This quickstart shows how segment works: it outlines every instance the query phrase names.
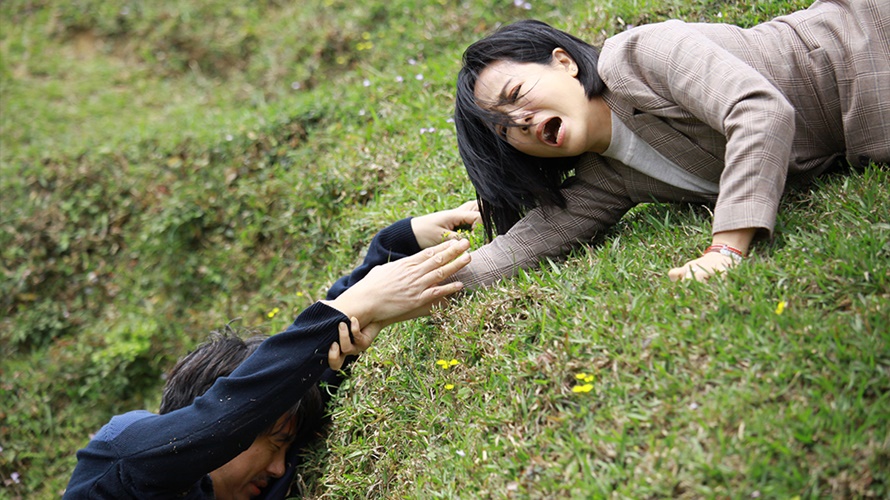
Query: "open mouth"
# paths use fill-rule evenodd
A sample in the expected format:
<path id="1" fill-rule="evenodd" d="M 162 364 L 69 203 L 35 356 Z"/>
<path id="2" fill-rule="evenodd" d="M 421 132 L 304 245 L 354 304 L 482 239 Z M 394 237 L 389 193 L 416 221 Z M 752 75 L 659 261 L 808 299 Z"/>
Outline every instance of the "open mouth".
<path id="1" fill-rule="evenodd" d="M 562 120 L 558 117 L 553 117 L 543 124 L 542 140 L 546 143 L 554 146 L 558 145 L 559 132 L 560 132 Z"/>

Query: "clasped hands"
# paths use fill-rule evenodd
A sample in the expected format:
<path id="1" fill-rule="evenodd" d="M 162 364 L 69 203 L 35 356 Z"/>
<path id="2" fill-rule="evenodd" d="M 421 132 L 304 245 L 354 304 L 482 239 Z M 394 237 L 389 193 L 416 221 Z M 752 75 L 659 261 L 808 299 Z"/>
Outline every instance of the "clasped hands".
<path id="1" fill-rule="evenodd" d="M 466 253 L 470 245 L 468 240 L 460 238 L 455 231 L 458 227 L 473 226 L 481 220 L 476 202 L 468 202 L 455 209 L 437 212 L 412 219 L 411 226 L 419 246 L 425 250 L 399 260 L 375 267 L 362 279 L 335 299 L 326 303 L 350 318 L 352 339 L 349 334 L 350 330 L 344 322 L 339 325 L 339 342 L 331 344 L 328 355 L 329 364 L 333 370 L 340 370 L 347 356 L 364 352 L 383 328 L 391 324 L 427 314 L 431 308 L 445 297 L 462 289 L 464 285 L 460 281 L 444 282 L 470 262 L 470 255 Z"/>

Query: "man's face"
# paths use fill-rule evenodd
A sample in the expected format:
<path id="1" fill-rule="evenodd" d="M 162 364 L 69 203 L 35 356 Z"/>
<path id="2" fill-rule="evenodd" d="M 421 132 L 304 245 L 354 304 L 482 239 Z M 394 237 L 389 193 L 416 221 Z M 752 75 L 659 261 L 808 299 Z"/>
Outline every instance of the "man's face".
<path id="1" fill-rule="evenodd" d="M 286 470 L 285 455 L 295 437 L 295 419 L 283 416 L 275 423 L 272 433 L 259 435 L 249 448 L 221 467 L 210 473 L 216 498 L 220 500 L 245 500 L 258 496 L 271 479 L 281 477 Z"/>

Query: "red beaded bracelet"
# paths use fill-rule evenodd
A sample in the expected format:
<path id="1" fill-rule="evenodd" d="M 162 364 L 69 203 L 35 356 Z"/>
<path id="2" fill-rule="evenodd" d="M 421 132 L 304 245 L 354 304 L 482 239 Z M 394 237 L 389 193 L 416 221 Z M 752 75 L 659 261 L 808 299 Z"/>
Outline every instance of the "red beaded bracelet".
<path id="1" fill-rule="evenodd" d="M 714 252 L 723 255 L 731 257 L 735 263 L 740 263 L 745 256 L 743 252 L 729 245 L 725 244 L 715 244 L 708 247 L 705 252 L 706 253 Z"/>

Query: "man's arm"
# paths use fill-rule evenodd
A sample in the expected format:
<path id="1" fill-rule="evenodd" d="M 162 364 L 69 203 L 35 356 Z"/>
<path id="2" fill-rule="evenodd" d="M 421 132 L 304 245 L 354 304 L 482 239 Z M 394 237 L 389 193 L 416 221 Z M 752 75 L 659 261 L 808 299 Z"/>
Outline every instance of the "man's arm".
<path id="1" fill-rule="evenodd" d="M 270 337 L 240 366 L 229 376 L 221 378 L 190 406 L 162 415 L 146 414 L 141 418 L 123 422 L 116 416 L 78 455 L 78 463 L 70 481 L 66 497 L 81 498 L 95 492 L 139 498 L 151 494 L 179 494 L 187 491 L 208 473 L 226 463 L 252 444 L 257 435 L 292 406 L 326 369 L 329 345 L 337 339 L 339 323 L 348 321 L 343 314 L 319 302 L 305 310 L 285 332 Z"/>
<path id="2" fill-rule="evenodd" d="M 331 345 L 337 343 L 340 333 L 338 325 L 349 322 L 349 317 L 359 317 L 364 325 L 388 325 L 404 312 L 414 310 L 460 288 L 460 283 L 439 283 L 465 264 L 467 257 L 459 258 L 469 244 L 464 240 L 445 243 L 399 261 L 375 267 L 367 276 L 328 304 L 316 303 L 305 310 L 287 330 L 264 341 L 255 352 L 227 377 L 219 378 L 209 390 L 187 407 L 162 415 L 140 414 L 138 419 L 127 419 L 124 426 L 116 427 L 123 421 L 114 418 L 78 456 L 78 464 L 69 483 L 68 497 L 77 498 L 104 491 L 106 496 L 139 497 L 161 494 L 177 495 L 188 491 L 198 483 L 205 484 L 204 476 L 229 461 L 251 445 L 256 437 L 297 402 L 328 368 Z"/>

